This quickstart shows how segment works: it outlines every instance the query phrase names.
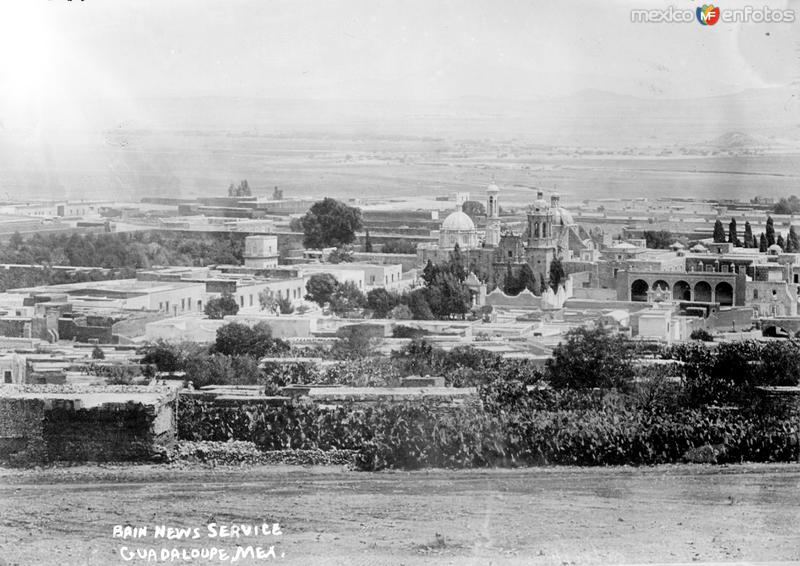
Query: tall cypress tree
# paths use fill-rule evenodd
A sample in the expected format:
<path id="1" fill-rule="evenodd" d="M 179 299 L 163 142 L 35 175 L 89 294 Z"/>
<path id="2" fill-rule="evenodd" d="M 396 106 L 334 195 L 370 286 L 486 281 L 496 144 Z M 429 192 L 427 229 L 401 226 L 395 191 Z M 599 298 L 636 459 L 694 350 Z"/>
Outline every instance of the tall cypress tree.
<path id="1" fill-rule="evenodd" d="M 737 226 L 735 218 L 732 218 L 731 223 L 730 221 L 729 226 L 728 241 L 734 245 L 732 246 L 739 246 L 740 244 L 738 237 L 737 230 Z"/>
<path id="2" fill-rule="evenodd" d="M 752 248 L 756 247 L 756 245 L 752 231 L 752 228 L 748 220 L 745 224 L 744 241 L 744 248 Z"/>
<path id="3" fill-rule="evenodd" d="M 720 219 L 717 219 L 714 226 L 713 239 L 715 243 L 726 242 L 724 228 Z"/>
<path id="4" fill-rule="evenodd" d="M 768 246 L 767 245 L 767 240 L 765 234 L 762 232 L 759 239 L 759 251 L 763 253 L 767 251 Z"/>
<path id="5" fill-rule="evenodd" d="M 777 238 L 776 243 L 781 249 L 785 251 L 785 243 L 782 235 L 780 233 Z"/>
<path id="6" fill-rule="evenodd" d="M 767 247 L 774 245 L 776 243 L 775 238 L 775 233 L 774 229 L 773 220 L 769 215 L 766 222 L 766 235 Z"/>
<path id="7" fill-rule="evenodd" d="M 786 244 L 785 251 L 789 253 L 796 253 L 800 252 L 800 239 L 795 231 L 794 226 L 790 226 L 789 232 L 787 238 Z"/>

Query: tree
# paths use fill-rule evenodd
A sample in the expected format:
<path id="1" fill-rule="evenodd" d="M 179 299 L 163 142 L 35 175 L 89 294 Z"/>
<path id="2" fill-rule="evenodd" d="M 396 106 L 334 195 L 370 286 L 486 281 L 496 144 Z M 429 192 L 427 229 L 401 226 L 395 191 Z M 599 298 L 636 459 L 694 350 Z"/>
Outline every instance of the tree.
<path id="1" fill-rule="evenodd" d="M 100 360 L 105 359 L 105 355 L 103 351 L 99 346 L 95 345 L 93 349 L 91 354 L 91 358 L 94 359 Z"/>
<path id="2" fill-rule="evenodd" d="M 351 244 L 355 239 L 355 233 L 362 228 L 362 219 L 360 209 L 351 207 L 329 196 L 313 205 L 302 219 L 304 238 L 303 243 L 306 248 L 338 247 L 344 244 Z"/>
<path id="3" fill-rule="evenodd" d="M 247 356 L 259 358 L 285 352 L 290 349 L 288 344 L 282 340 L 273 338 L 270 326 L 263 321 L 251 327 L 240 323 L 232 323 L 226 324 L 217 329 L 215 342 L 211 349 L 211 353 L 217 353 L 229 356 Z"/>
<path id="4" fill-rule="evenodd" d="M 771 246 L 775 244 L 775 234 L 773 220 L 771 216 L 768 216 L 766 223 L 766 235 L 767 247 Z"/>
<path id="5" fill-rule="evenodd" d="M 287 297 L 279 297 L 278 302 L 277 300 L 278 312 L 281 314 L 292 314 L 294 311 L 294 307 L 291 300 Z"/>
<path id="6" fill-rule="evenodd" d="M 351 325 L 339 329 L 336 334 L 338 338 L 332 349 L 334 356 L 340 359 L 355 359 L 367 357 L 378 345 L 380 341 L 369 328 L 363 325 Z"/>
<path id="7" fill-rule="evenodd" d="M 486 216 L 486 211 L 485 207 L 481 202 L 469 200 L 463 203 L 462 207 L 462 211 L 473 219 L 473 221 L 481 217 Z"/>
<path id="8" fill-rule="evenodd" d="M 554 258 L 550 264 L 549 279 L 549 284 L 553 291 L 557 292 L 559 287 L 565 279 L 565 272 L 560 258 Z"/>
<path id="9" fill-rule="evenodd" d="M 312 274 L 306 284 L 307 293 L 304 299 L 317 303 L 320 307 L 331 301 L 331 297 L 338 286 L 338 281 L 330 274 L 326 273 Z"/>
<path id="10" fill-rule="evenodd" d="M 382 246 L 381 253 L 406 254 L 416 254 L 416 245 L 413 241 L 398 239 L 386 241 Z"/>
<path id="11" fill-rule="evenodd" d="M 739 246 L 740 242 L 738 238 L 737 229 L 737 224 L 735 218 L 732 218 L 731 223 L 730 221 L 729 226 L 728 241 L 734 245 L 732 246 Z"/>
<path id="12" fill-rule="evenodd" d="M 721 220 L 717 219 L 715 222 L 713 236 L 713 242 L 718 243 L 725 242 L 725 235 L 723 226 Z"/>
<path id="13" fill-rule="evenodd" d="M 331 296 L 330 301 L 330 307 L 332 312 L 338 316 L 341 316 L 353 311 L 366 307 L 366 298 L 353 281 L 347 281 L 338 285 Z"/>
<path id="14" fill-rule="evenodd" d="M 277 314 L 279 310 L 278 301 L 273 295 L 271 291 L 267 289 L 263 289 L 258 295 L 258 298 L 261 310 L 266 311 L 272 314 Z"/>
<path id="15" fill-rule="evenodd" d="M 766 252 L 768 248 L 767 243 L 767 239 L 765 235 L 766 234 L 762 232 L 759 239 L 759 251 L 762 253 Z"/>
<path id="16" fill-rule="evenodd" d="M 511 264 L 508 262 L 506 273 L 503 284 L 503 291 L 506 295 L 515 296 L 519 294 L 524 288 L 524 284 L 521 283 L 518 278 L 513 272 Z"/>
<path id="17" fill-rule="evenodd" d="M 756 248 L 756 243 L 753 235 L 752 228 L 748 220 L 745 224 L 744 241 L 744 248 Z"/>
<path id="18" fill-rule="evenodd" d="M 334 264 L 344 263 L 348 263 L 353 262 L 353 251 L 351 246 L 345 245 L 346 246 L 341 246 L 329 254 L 328 258 L 328 262 Z"/>
<path id="19" fill-rule="evenodd" d="M 777 238 L 776 243 L 783 251 L 785 247 L 785 243 L 782 235 L 780 233 Z"/>
<path id="20" fill-rule="evenodd" d="M 428 301 L 427 294 L 427 288 L 423 289 L 416 289 L 410 293 L 409 298 L 408 306 L 412 314 L 413 319 L 418 320 L 432 320 L 436 318 Z"/>
<path id="21" fill-rule="evenodd" d="M 388 313 L 398 305 L 398 298 L 394 295 L 383 288 L 376 288 L 367 293 L 367 307 L 372 310 L 375 317 L 380 318 L 385 318 L 390 314 Z"/>
<path id="22" fill-rule="evenodd" d="M 778 203 L 777 202 L 772 211 L 776 214 L 790 215 L 800 212 L 800 198 L 792 194 L 788 199 L 784 197 L 780 199 Z"/>
<path id="23" fill-rule="evenodd" d="M 656 249 L 669 249 L 674 240 L 673 234 L 669 231 L 662 230 L 658 231 L 644 231 L 644 237 L 646 241 L 646 247 Z"/>
<path id="24" fill-rule="evenodd" d="M 518 281 L 522 288 L 522 289 L 526 289 L 533 293 L 539 292 L 539 287 L 536 276 L 528 263 L 524 263 L 520 269 L 518 276 Z"/>
<path id="25" fill-rule="evenodd" d="M 794 226 L 790 226 L 789 232 L 787 237 L 785 251 L 789 253 L 800 253 L 800 239 L 795 231 Z"/>
<path id="26" fill-rule="evenodd" d="M 404 304 L 399 304 L 390 311 L 390 318 L 397 320 L 410 320 L 414 318 L 414 315 L 408 305 Z"/>
<path id="27" fill-rule="evenodd" d="M 228 191 L 228 196 L 233 197 L 253 196 L 247 180 L 242 180 L 237 187 L 232 182 L 229 186 Z"/>
<path id="28" fill-rule="evenodd" d="M 449 318 L 455 315 L 463 315 L 469 312 L 471 305 L 471 296 L 469 290 L 457 276 L 448 270 L 438 273 L 426 290 L 426 299 L 432 313 L 439 318 Z"/>
<path id="29" fill-rule="evenodd" d="M 566 340 L 562 342 L 553 350 L 553 354 L 546 364 L 546 376 L 552 386 L 557 389 L 625 388 L 633 379 L 633 354 L 628 340 L 621 335 L 613 335 L 602 326 L 591 329 L 581 327 L 570 330 L 565 336 Z"/>
<path id="30" fill-rule="evenodd" d="M 367 253 L 372 253 L 373 251 L 373 247 L 368 228 L 365 233 L 364 250 Z"/>
<path id="31" fill-rule="evenodd" d="M 211 319 L 221 319 L 228 315 L 233 315 L 237 314 L 239 307 L 234 297 L 227 293 L 219 297 L 210 299 L 206 304 L 204 311 L 207 316 Z"/>

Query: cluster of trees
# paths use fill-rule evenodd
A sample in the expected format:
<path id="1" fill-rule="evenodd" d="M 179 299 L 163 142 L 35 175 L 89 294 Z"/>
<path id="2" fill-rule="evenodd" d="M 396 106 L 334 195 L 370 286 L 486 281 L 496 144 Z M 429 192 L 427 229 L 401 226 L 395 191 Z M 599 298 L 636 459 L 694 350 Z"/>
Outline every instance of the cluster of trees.
<path id="1" fill-rule="evenodd" d="M 187 377 L 196 387 L 212 384 L 251 384 L 265 385 L 270 392 L 275 392 L 282 383 L 276 383 L 265 374 L 259 366 L 259 359 L 263 357 L 284 355 L 290 351 L 290 345 L 282 340 L 273 338 L 270 327 L 264 322 L 251 327 L 236 322 L 220 327 L 217 331 L 215 343 L 208 347 L 194 343 L 182 343 L 176 344 L 160 340 L 156 342 L 147 344 L 139 351 L 141 364 L 155 367 L 159 372 L 185 372 Z"/>
<path id="2" fill-rule="evenodd" d="M 456 247 L 452 253 L 449 262 L 438 264 L 428 262 L 422 273 L 424 286 L 401 294 L 388 291 L 382 288 L 374 289 L 365 294 L 352 282 L 339 283 L 331 274 L 318 274 L 312 275 L 306 285 L 307 294 L 305 298 L 322 306 L 329 305 L 332 312 L 341 316 L 367 307 L 375 317 L 384 318 L 428 320 L 464 317 L 471 309 L 471 295 L 465 283 L 467 273 L 460 250 Z"/>
<path id="3" fill-rule="evenodd" d="M 800 213 L 800 198 L 792 194 L 789 198 L 781 198 L 777 204 L 773 208 L 773 213 L 777 214 L 788 215 L 796 214 Z"/>
<path id="4" fill-rule="evenodd" d="M 74 234 L 67 238 L 62 235 L 51 235 L 36 234 L 26 239 L 16 232 L 6 244 L 0 244 L 0 263 L 37 264 L 47 266 L 63 265 L 97 267 L 122 270 L 143 269 L 156 265 L 172 265 L 203 266 L 211 264 L 239 264 L 243 262 L 244 240 L 245 235 L 233 233 L 224 236 L 190 237 L 179 234 L 163 234 L 145 231 L 129 233 Z"/>
<path id="5" fill-rule="evenodd" d="M 675 239 L 670 231 L 665 230 L 653 231 L 648 230 L 643 233 L 646 243 L 646 247 L 656 249 L 669 249 Z"/>
<path id="6" fill-rule="evenodd" d="M 408 240 L 398 239 L 389 240 L 384 243 L 381 249 L 381 253 L 411 254 L 415 254 L 417 246 L 414 242 Z"/>
<path id="7" fill-rule="evenodd" d="M 648 369 L 639 366 L 636 360 L 641 356 L 636 344 L 624 336 L 612 333 L 601 327 L 572 329 L 554 350 L 552 358 L 547 361 L 544 378 L 555 389 L 616 389 L 622 392 L 632 393 L 653 385 L 654 380 L 666 390 L 672 377 L 672 405 L 691 407 L 726 404 L 748 405 L 754 399 L 754 387 L 769 385 L 797 385 L 800 381 L 800 342 L 792 340 L 762 342 L 751 340 L 714 344 L 703 343 L 710 336 L 698 335 L 698 340 L 665 348 L 660 353 L 660 359 L 678 363 L 652 366 Z"/>
<path id="8" fill-rule="evenodd" d="M 327 303 L 333 313 L 342 316 L 365 307 L 367 303 L 367 299 L 357 285 L 351 281 L 341 283 L 328 273 L 313 274 L 307 282 L 305 299 L 324 307 Z"/>
<path id="9" fill-rule="evenodd" d="M 528 290 L 536 295 L 541 296 L 549 287 L 556 293 L 559 286 L 562 285 L 566 277 L 565 271 L 561 259 L 557 257 L 551 261 L 549 272 L 549 276 L 545 278 L 544 274 L 536 275 L 527 263 L 523 264 L 519 270 L 515 273 L 509 263 L 503 285 L 503 291 L 508 295 L 516 296 L 524 290 Z"/>
<path id="10" fill-rule="evenodd" d="M 753 233 L 749 221 L 745 222 L 743 239 L 739 239 L 736 220 L 732 218 L 729 224 L 727 237 L 721 220 L 716 219 L 713 235 L 714 242 L 729 242 L 738 247 L 757 248 L 762 252 L 766 252 L 770 246 L 777 244 L 784 251 L 788 253 L 800 253 L 800 238 L 792 225 L 785 240 L 781 234 L 776 235 L 772 217 L 768 216 L 765 230 L 757 238 Z"/>
<path id="11" fill-rule="evenodd" d="M 252 196 L 252 192 L 247 181 L 248 180 L 242 180 L 238 185 L 230 184 L 228 190 L 228 196 L 233 197 L 247 197 Z"/>

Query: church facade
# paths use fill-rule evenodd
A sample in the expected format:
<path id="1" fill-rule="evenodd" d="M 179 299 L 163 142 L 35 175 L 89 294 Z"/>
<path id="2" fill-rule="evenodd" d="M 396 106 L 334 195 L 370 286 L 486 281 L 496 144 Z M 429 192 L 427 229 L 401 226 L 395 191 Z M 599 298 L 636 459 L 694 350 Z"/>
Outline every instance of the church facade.
<path id="1" fill-rule="evenodd" d="M 486 230 L 481 236 L 472 219 L 459 208 L 445 218 L 441 226 L 438 244 L 421 244 L 417 250 L 417 264 L 421 269 L 429 261 L 436 263 L 448 261 L 457 244 L 468 270 L 473 273 L 491 289 L 502 286 L 509 271 L 516 275 L 524 264 L 528 264 L 538 280 L 547 280 L 554 258 L 567 259 L 580 255 L 581 251 L 591 248 L 592 244 L 575 223 L 571 214 L 560 205 L 560 196 L 556 193 L 552 194 L 549 203 L 544 198 L 543 191 L 538 191 L 536 200 L 528 207 L 526 225 L 522 234 L 516 234 L 510 230 L 503 230 L 499 213 L 500 188 L 494 182 L 486 188 Z"/>

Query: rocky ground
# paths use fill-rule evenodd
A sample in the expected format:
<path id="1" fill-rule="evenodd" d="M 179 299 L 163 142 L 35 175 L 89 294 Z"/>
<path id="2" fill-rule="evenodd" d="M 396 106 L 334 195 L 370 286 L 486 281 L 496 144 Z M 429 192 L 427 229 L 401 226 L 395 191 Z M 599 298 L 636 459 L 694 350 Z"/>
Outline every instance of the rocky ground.
<path id="1" fill-rule="evenodd" d="M 360 473 L 338 466 L 242 465 L 228 466 L 179 460 L 170 464 L 128 466 L 96 465 L 26 470 L 0 469 L 0 564 L 110 565 L 159 563 L 222 564 L 218 554 L 212 559 L 191 559 L 191 552 L 251 552 L 234 563 L 245 564 L 442 564 L 518 565 L 529 564 L 659 563 L 800 561 L 800 465 L 752 465 L 730 466 L 689 465 L 646 468 L 538 468 L 514 470 L 485 470 Z M 156 526 L 188 528 L 189 539 L 154 538 Z M 113 537 L 115 526 L 122 535 L 124 526 L 147 527 L 147 534 L 137 539 Z M 177 554 L 161 561 L 163 549 L 186 550 L 187 561 Z M 249 535 L 234 536 L 233 525 L 251 525 Z M 252 532 L 266 523 L 268 534 Z M 156 559 L 147 561 L 150 548 Z"/>

